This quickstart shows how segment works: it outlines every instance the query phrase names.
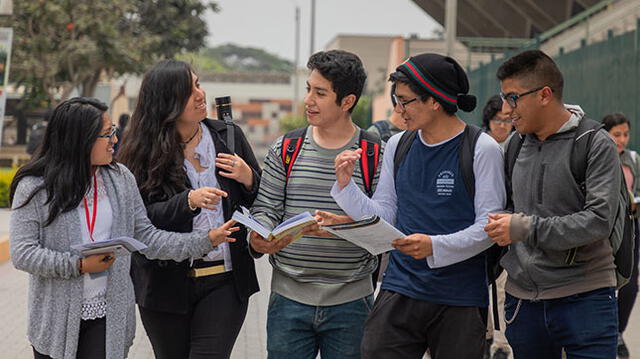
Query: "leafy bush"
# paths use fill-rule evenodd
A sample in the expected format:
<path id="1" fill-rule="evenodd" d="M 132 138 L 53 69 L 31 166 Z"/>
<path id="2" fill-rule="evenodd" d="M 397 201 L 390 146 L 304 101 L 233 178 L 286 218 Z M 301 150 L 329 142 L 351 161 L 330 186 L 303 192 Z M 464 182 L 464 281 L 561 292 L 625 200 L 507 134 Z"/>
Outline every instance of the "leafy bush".
<path id="1" fill-rule="evenodd" d="M 5 208 L 10 206 L 9 197 L 9 193 L 10 185 L 16 172 L 18 168 L 0 168 L 0 207 Z"/>

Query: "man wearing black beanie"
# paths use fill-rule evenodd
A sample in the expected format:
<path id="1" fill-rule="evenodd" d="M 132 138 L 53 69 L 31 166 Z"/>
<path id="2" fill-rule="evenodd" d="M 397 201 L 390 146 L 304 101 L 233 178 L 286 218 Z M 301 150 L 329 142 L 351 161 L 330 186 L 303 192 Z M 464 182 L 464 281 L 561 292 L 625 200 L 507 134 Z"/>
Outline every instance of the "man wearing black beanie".
<path id="1" fill-rule="evenodd" d="M 394 85 L 395 111 L 402 115 L 408 131 L 390 137 L 385 150 L 380 182 L 371 200 L 349 179 L 360 151 L 343 151 L 336 159 L 336 180 L 331 195 L 349 216 L 356 218 L 376 214 L 391 223 L 408 236 L 393 241 L 393 246 L 379 295 L 366 324 L 361 350 L 364 358 L 422 358 L 428 348 L 432 358 L 482 358 L 485 340 L 488 297 L 484 251 L 493 244 L 483 230 L 488 213 L 504 209 L 505 198 L 502 149 L 490 136 L 466 124 L 455 115 L 458 109 L 469 112 L 475 108 L 476 98 L 468 94 L 469 86 L 466 74 L 454 59 L 436 54 L 422 54 L 409 58 L 389 76 Z M 472 164 L 465 166 L 461 153 L 470 153 Z M 467 172 L 472 172 L 474 184 L 468 186 Z"/>

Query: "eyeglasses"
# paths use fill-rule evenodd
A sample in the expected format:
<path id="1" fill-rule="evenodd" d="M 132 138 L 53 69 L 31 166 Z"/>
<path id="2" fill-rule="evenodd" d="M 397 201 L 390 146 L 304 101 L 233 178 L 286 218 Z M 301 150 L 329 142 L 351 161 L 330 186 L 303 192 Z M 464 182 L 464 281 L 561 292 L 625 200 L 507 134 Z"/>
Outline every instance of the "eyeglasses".
<path id="1" fill-rule="evenodd" d="M 412 99 L 406 101 L 402 101 L 398 98 L 396 94 L 392 94 L 392 98 L 396 104 L 400 106 L 401 111 L 403 112 L 406 110 L 406 106 L 411 103 L 415 101 L 423 99 L 422 98 L 422 96 L 418 96 Z"/>
<path id="2" fill-rule="evenodd" d="M 499 124 L 508 124 L 512 122 L 509 118 L 503 119 L 502 119 L 498 117 L 495 117 L 490 120 L 493 121 Z"/>
<path id="3" fill-rule="evenodd" d="M 107 135 L 98 135 L 98 138 L 108 138 L 110 143 L 113 143 L 113 137 L 115 136 L 116 132 L 116 125 L 113 125 L 112 124 L 110 133 Z"/>
<path id="4" fill-rule="evenodd" d="M 521 97 L 534 93 L 541 90 L 547 86 L 543 86 L 520 94 L 515 93 L 511 93 L 505 94 L 501 92 L 500 91 L 500 96 L 503 101 L 506 101 L 511 108 L 514 109 L 517 107 L 517 100 Z"/>

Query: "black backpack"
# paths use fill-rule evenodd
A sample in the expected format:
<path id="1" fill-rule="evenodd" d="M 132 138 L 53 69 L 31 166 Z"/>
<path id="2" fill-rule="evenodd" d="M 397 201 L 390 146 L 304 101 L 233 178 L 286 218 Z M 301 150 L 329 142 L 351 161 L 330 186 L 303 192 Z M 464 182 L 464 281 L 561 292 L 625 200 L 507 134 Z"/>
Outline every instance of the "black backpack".
<path id="1" fill-rule="evenodd" d="M 631 206 L 630 196 L 628 192 L 624 175 L 620 166 L 621 178 L 618 209 L 616 215 L 616 222 L 609 237 L 613 250 L 616 268 L 617 288 L 621 287 L 629 281 L 633 269 L 634 249 L 634 221 Z M 604 125 L 590 119 L 583 118 L 579 123 L 574 136 L 574 141 L 570 158 L 571 170 L 574 180 L 579 186 L 583 194 L 586 194 L 586 185 L 585 181 L 587 166 L 587 161 L 593 137 Z M 513 211 L 512 192 L 511 180 L 514 166 L 525 138 L 526 137 L 516 134 L 511 139 L 505 155 L 505 180 L 507 195 L 507 208 Z M 574 248 L 567 251 L 565 258 L 565 264 L 573 264 L 578 248 Z M 505 247 L 500 256 L 504 255 L 508 247 Z"/>
<path id="2" fill-rule="evenodd" d="M 387 142 L 392 135 L 390 128 L 389 122 L 385 120 L 386 121 L 377 121 L 372 124 L 378 131 L 381 139 L 383 142 Z"/>
<path id="3" fill-rule="evenodd" d="M 379 137 L 364 130 L 358 129 L 360 132 L 359 144 L 363 151 L 360 161 L 361 174 L 365 188 L 365 192 L 370 198 L 373 194 L 372 187 L 375 174 L 377 170 L 379 157 L 380 153 L 381 141 Z M 308 127 L 304 127 L 289 131 L 283 136 L 281 151 L 281 157 L 286 175 L 286 183 L 288 181 L 290 174 L 303 142 Z"/>
<path id="4" fill-rule="evenodd" d="M 471 199 L 475 199 L 475 177 L 473 169 L 473 164 L 476 144 L 483 130 L 475 125 L 467 124 L 463 132 L 459 149 L 459 165 L 465 187 Z M 493 304 L 492 308 L 494 323 L 497 330 L 500 330 L 498 317 L 497 296 L 497 292 L 495 282 L 502 271 L 498 264 L 500 258 L 503 251 L 502 247 L 495 244 L 485 251 L 485 257 L 487 272 L 487 279 L 492 288 L 492 292 Z M 398 143 L 394 158 L 394 179 L 401 164 L 409 150 L 418 132 L 417 130 L 411 130 L 403 133 Z"/>

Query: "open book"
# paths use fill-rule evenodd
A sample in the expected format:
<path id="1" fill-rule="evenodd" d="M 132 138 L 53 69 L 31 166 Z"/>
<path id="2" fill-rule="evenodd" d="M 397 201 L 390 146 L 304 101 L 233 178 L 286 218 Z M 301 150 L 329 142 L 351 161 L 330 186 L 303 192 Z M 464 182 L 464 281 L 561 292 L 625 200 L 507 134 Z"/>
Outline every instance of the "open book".
<path id="1" fill-rule="evenodd" d="M 87 243 L 72 245 L 71 248 L 79 251 L 83 257 L 96 254 L 115 252 L 118 254 L 123 251 L 130 252 L 135 252 L 147 248 L 147 245 L 130 237 L 119 237 L 116 238 Z"/>
<path id="2" fill-rule="evenodd" d="M 392 241 L 396 239 L 405 237 L 407 236 L 383 219 L 378 216 L 374 215 L 358 221 L 340 224 L 319 227 L 324 230 L 348 241 L 366 250 L 372 254 L 377 255 L 392 250 Z"/>
<path id="3" fill-rule="evenodd" d="M 259 234 L 267 240 L 270 240 L 291 234 L 297 239 L 302 236 L 301 232 L 303 228 L 311 224 L 315 224 L 316 221 L 312 215 L 307 211 L 301 213 L 288 219 L 280 224 L 270 231 L 260 223 L 252 216 L 247 208 L 241 206 L 241 211 L 236 210 L 233 215 L 232 219 L 248 227 Z"/>

